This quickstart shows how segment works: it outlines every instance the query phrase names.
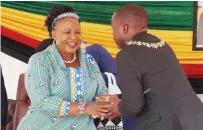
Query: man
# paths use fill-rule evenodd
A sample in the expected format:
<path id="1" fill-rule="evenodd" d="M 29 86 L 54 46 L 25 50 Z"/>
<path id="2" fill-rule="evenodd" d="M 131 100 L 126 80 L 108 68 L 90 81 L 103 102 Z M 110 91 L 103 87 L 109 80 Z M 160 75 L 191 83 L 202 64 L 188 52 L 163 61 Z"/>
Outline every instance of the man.
<path id="1" fill-rule="evenodd" d="M 114 103 L 106 116 L 112 118 L 122 115 L 130 115 L 136 116 L 136 130 L 203 130 L 203 105 L 202 103 L 193 90 L 176 56 L 170 46 L 154 35 L 147 33 L 148 16 L 143 7 L 135 4 L 127 4 L 116 10 L 112 17 L 112 23 L 113 35 L 116 43 L 121 50 L 117 55 L 116 60 L 118 73 L 122 95 L 122 100 L 114 100 Z"/>
<path id="2" fill-rule="evenodd" d="M 91 45 L 86 48 L 86 52 L 91 55 L 93 56 L 93 57 L 96 61 L 99 67 L 103 77 L 107 85 L 108 81 L 108 80 L 105 74 L 103 73 L 108 72 L 109 72 L 113 74 L 115 76 L 116 80 L 116 81 L 119 87 L 119 82 L 117 74 L 116 65 L 116 64 L 113 58 L 106 49 L 102 47 L 103 46 L 96 44 L 92 44 L 94 45 Z M 123 116 L 123 127 L 127 130 L 135 129 L 135 125 L 133 124 L 136 120 L 136 118 L 132 116 Z M 53 43 L 53 40 L 54 39 L 50 38 L 42 41 L 35 50 L 35 53 L 40 52 L 47 48 L 47 47 Z M 98 118 L 94 120 L 95 125 L 98 126 L 100 119 L 99 120 Z M 118 118 L 113 120 L 115 120 L 115 122 L 119 122 L 120 119 Z M 109 120 L 103 120 L 104 124 Z M 121 98 L 121 95 L 119 95 L 119 98 Z"/>

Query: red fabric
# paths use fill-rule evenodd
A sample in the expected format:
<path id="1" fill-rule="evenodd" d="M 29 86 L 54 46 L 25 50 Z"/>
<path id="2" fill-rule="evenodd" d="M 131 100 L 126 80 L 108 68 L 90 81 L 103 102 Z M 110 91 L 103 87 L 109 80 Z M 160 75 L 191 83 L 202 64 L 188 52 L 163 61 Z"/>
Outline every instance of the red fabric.
<path id="1" fill-rule="evenodd" d="M 1 25 L 1 32 L 2 30 L 1 35 L 2 35 L 6 37 L 19 42 L 20 43 L 22 43 L 30 47 L 35 48 L 37 47 L 40 42 L 40 41 L 37 40 L 24 35 L 9 29 Z"/>
<path id="2" fill-rule="evenodd" d="M 33 48 L 36 48 L 40 42 L 40 41 L 37 40 L 26 36 L 17 32 L 10 30 L 9 29 L 2 26 L 1 27 L 2 31 L 2 35 L 11 39 L 19 42 L 20 43 L 24 44 Z M 203 78 L 203 64 L 182 64 L 182 66 L 186 74 L 189 78 Z"/>
<path id="3" fill-rule="evenodd" d="M 189 78 L 203 78 L 203 64 L 182 64 L 182 66 L 186 74 Z"/>

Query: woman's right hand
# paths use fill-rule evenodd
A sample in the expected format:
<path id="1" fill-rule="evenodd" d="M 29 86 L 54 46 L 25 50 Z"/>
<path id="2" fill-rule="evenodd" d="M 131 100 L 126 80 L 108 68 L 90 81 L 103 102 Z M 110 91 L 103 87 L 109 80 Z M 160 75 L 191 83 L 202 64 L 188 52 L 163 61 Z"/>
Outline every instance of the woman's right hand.
<path id="1" fill-rule="evenodd" d="M 105 115 L 107 112 L 108 114 L 108 111 L 111 107 L 111 103 L 109 102 L 101 102 L 96 101 L 88 103 L 85 105 L 85 114 L 90 115 L 106 116 Z"/>

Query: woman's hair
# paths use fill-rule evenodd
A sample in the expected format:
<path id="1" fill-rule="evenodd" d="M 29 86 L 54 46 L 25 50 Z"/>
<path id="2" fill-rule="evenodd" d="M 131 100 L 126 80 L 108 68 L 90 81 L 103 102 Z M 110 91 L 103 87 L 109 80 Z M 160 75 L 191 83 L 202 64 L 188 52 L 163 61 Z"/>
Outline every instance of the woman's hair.
<path id="1" fill-rule="evenodd" d="M 45 21 L 45 26 L 46 26 L 49 33 L 49 36 L 52 37 L 51 33 L 52 29 L 53 29 L 52 24 L 55 18 L 57 18 L 57 16 L 61 15 L 61 14 L 70 12 L 75 13 L 75 11 L 72 7 L 63 5 L 53 5 L 51 11 L 49 12 L 47 17 Z"/>

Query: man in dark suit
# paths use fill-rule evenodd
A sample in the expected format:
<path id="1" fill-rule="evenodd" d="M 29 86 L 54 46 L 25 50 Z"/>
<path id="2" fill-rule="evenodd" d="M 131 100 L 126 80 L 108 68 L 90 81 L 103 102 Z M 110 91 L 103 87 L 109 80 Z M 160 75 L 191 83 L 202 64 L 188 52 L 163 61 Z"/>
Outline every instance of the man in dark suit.
<path id="1" fill-rule="evenodd" d="M 122 93 L 122 100 L 114 100 L 112 107 L 106 117 L 112 118 L 123 115 L 132 115 L 136 116 L 136 130 L 203 130 L 203 105 L 199 98 L 197 97 L 190 84 L 175 54 L 169 45 L 154 35 L 147 33 L 148 16 L 143 7 L 135 4 L 127 4 L 116 10 L 112 17 L 112 23 L 113 35 L 116 43 L 121 50 L 117 55 L 116 59 L 118 74 L 120 82 L 120 86 Z"/>

